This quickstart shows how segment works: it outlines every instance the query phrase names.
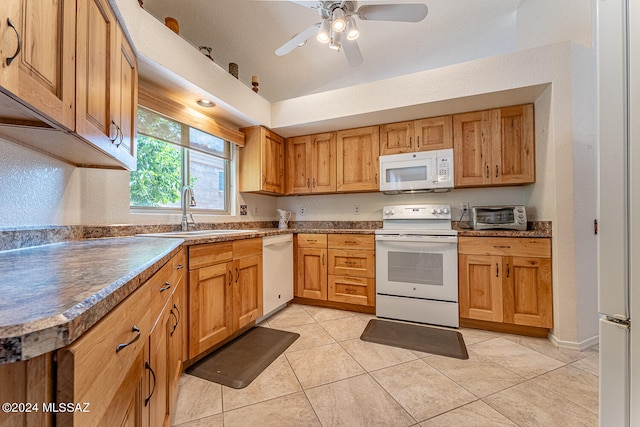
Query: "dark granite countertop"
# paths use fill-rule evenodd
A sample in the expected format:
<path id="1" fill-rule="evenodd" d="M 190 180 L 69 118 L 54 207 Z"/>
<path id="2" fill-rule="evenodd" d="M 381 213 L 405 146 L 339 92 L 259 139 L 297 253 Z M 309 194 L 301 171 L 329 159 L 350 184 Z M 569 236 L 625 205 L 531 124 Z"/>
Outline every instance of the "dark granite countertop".
<path id="1" fill-rule="evenodd" d="M 63 347 L 71 343 L 103 317 L 150 277 L 178 251 L 183 243 L 182 239 L 128 237 L 74 241 L 0 252 L 0 296 L 0 364 L 29 359 Z"/>

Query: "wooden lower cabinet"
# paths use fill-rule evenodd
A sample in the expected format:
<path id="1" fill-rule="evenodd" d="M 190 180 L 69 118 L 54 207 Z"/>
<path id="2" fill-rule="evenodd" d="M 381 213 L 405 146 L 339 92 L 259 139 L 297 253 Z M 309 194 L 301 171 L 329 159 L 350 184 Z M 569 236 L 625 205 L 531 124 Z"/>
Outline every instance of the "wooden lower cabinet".
<path id="1" fill-rule="evenodd" d="M 459 289 L 461 322 L 466 319 L 498 323 L 508 325 L 549 329 L 553 327 L 551 259 L 550 239 L 536 238 L 503 238 L 459 237 Z"/>
<path id="2" fill-rule="evenodd" d="M 189 358 L 192 359 L 229 337 L 239 330 L 248 326 L 262 315 L 262 238 L 235 240 L 236 241 L 190 246 L 189 251 L 189 290 L 188 294 L 189 308 Z"/>
<path id="3" fill-rule="evenodd" d="M 296 239 L 296 274 L 295 297 L 321 301 L 328 301 L 372 307 L 375 305 L 375 268 L 374 239 L 372 235 L 328 234 L 297 234 Z"/>

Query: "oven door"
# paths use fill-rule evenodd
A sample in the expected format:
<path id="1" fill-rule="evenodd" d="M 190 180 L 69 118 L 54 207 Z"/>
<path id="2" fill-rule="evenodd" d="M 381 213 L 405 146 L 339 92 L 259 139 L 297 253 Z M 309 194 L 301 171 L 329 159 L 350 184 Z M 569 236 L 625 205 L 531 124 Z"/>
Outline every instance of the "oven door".
<path id="1" fill-rule="evenodd" d="M 454 302 L 458 302 L 458 279 L 457 236 L 390 235 L 376 235 L 376 292 L 380 294 Z"/>

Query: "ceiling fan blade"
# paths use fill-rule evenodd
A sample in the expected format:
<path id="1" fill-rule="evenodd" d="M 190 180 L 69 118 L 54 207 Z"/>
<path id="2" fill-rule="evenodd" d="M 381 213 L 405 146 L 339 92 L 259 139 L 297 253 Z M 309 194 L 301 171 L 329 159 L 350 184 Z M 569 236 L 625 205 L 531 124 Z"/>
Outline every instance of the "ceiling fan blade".
<path id="1" fill-rule="evenodd" d="M 306 7 L 316 9 L 320 7 L 319 2 L 317 1 L 303 1 L 289 0 L 290 2 Z"/>
<path id="2" fill-rule="evenodd" d="M 316 23 L 309 27 L 305 30 L 295 36 L 285 43 L 274 52 L 278 56 L 283 56 L 289 53 L 295 49 L 298 45 L 306 41 L 310 37 L 317 33 L 321 23 Z"/>
<path id="3" fill-rule="evenodd" d="M 378 5 L 363 5 L 356 11 L 360 19 L 367 20 L 391 21 L 406 22 L 417 22 L 421 21 L 427 16 L 428 10 L 427 6 L 424 4 L 382 4 Z"/>
<path id="4" fill-rule="evenodd" d="M 349 66 L 353 68 L 360 66 L 363 62 L 363 58 L 360 50 L 356 41 L 357 40 L 349 40 L 345 38 L 341 43 L 344 52 L 348 62 Z"/>

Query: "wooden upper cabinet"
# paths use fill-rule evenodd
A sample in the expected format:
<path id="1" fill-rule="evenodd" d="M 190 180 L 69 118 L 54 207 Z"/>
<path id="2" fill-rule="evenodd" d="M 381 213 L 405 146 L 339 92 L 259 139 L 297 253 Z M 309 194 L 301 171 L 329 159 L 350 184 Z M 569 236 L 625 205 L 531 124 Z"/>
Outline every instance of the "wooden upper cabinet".
<path id="1" fill-rule="evenodd" d="M 453 144 L 452 116 L 443 116 L 412 121 L 387 124 L 380 126 L 380 155 L 385 155 L 452 148 Z"/>
<path id="2" fill-rule="evenodd" d="M 378 173 L 379 169 L 379 126 L 367 127 L 340 131 L 336 133 L 337 149 L 337 182 L 336 189 L 340 192 L 375 191 L 379 189 Z"/>
<path id="3" fill-rule="evenodd" d="M 467 187 L 497 185 L 517 185 L 535 182 L 534 104 L 522 105 L 455 115 L 453 119 L 454 142 L 455 187 Z"/>
<path id="4" fill-rule="evenodd" d="M 239 187 L 239 192 L 252 192 L 270 194 L 284 194 L 285 186 L 285 140 L 281 137 L 268 129 L 260 126 L 241 129 L 245 134 L 245 145 L 239 151 L 240 174 Z"/>
<path id="5" fill-rule="evenodd" d="M 530 183 L 535 182 L 535 158 L 534 135 L 534 111 L 533 104 L 527 104 L 492 110 L 492 124 L 493 128 L 492 145 L 492 157 L 493 162 L 492 179 L 493 184 L 504 185 Z"/>
<path id="6" fill-rule="evenodd" d="M 122 32 L 110 8 L 107 0 L 78 0 L 78 18 L 77 22 L 78 42 L 76 69 L 77 74 L 76 97 L 76 132 L 101 150 L 120 160 L 130 169 L 135 169 L 135 155 L 133 143 L 137 110 L 137 64 L 132 50 Z"/>
<path id="7" fill-rule="evenodd" d="M 320 134 L 303 136 L 288 139 L 286 151 L 287 158 L 286 167 L 286 194 L 302 194 L 336 192 L 336 141 L 334 132 Z"/>
<path id="8" fill-rule="evenodd" d="M 0 5 L 0 50 L 2 58 L 2 65 L 0 69 L 0 89 L 22 100 L 68 130 L 74 129 L 75 83 L 76 15 L 76 0 L 1 0 Z M 5 59 L 13 57 L 13 61 L 8 66 Z M 6 24 L 10 20 L 14 28 Z"/>

